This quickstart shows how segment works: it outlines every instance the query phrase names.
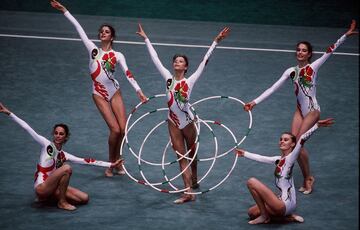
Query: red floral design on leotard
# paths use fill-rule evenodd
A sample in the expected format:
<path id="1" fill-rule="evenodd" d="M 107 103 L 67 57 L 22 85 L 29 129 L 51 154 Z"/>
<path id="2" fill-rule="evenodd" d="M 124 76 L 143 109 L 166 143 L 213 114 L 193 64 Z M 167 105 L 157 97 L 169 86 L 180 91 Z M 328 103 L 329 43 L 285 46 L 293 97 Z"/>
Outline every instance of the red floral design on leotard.
<path id="1" fill-rule="evenodd" d="M 309 65 L 304 68 L 301 69 L 299 75 L 299 83 L 303 86 L 307 88 L 311 88 L 313 86 L 312 81 L 312 79 L 314 72 L 310 65 Z"/>
<path id="2" fill-rule="evenodd" d="M 176 85 L 174 89 L 175 90 L 175 94 L 174 95 L 177 100 L 183 103 L 186 103 L 188 99 L 188 92 L 189 88 L 185 80 L 183 80 Z"/>
<path id="3" fill-rule="evenodd" d="M 105 54 L 104 55 L 102 58 L 104 65 L 107 70 L 111 72 L 114 72 L 115 68 L 116 61 L 116 57 L 114 52 L 110 52 Z"/>

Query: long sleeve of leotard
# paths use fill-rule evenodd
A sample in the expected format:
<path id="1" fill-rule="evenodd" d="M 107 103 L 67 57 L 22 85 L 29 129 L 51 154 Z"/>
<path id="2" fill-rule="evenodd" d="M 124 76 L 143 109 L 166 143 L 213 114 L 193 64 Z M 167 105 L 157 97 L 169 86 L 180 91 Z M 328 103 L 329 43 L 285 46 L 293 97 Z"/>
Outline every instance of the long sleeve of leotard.
<path id="1" fill-rule="evenodd" d="M 245 157 L 252 160 L 264 163 L 273 164 L 278 160 L 280 159 L 280 156 L 272 156 L 272 157 L 260 155 L 260 154 L 251 153 L 247 151 L 244 152 L 244 157 Z"/>
<path id="2" fill-rule="evenodd" d="M 312 134 L 318 129 L 318 125 L 316 123 L 315 125 L 308 130 L 308 131 L 301 135 L 300 139 L 298 140 L 296 145 L 293 150 L 288 156 L 289 160 L 292 160 L 290 161 L 295 162 L 299 156 L 301 147 L 304 145 L 305 141 L 309 139 Z"/>
<path id="3" fill-rule="evenodd" d="M 128 68 L 125 57 L 122 53 L 118 52 L 116 52 L 118 57 L 117 60 L 121 67 L 127 79 L 132 86 L 135 90 L 135 91 L 139 91 L 141 89 L 130 70 Z"/>
<path id="4" fill-rule="evenodd" d="M 82 27 L 75 18 L 71 15 L 69 11 L 66 11 L 64 14 L 65 17 L 73 24 L 77 31 L 82 41 L 86 47 L 90 55 L 91 55 L 91 51 L 95 48 L 96 48 L 96 46 L 87 36 L 85 32 Z"/>
<path id="5" fill-rule="evenodd" d="M 198 79 L 201 75 L 204 70 L 205 66 L 206 66 L 211 55 L 213 51 L 216 47 L 218 43 L 215 41 L 213 41 L 212 45 L 210 47 L 204 57 L 202 61 L 195 72 L 188 78 L 188 84 L 190 85 L 194 85 L 194 84 Z"/>
<path id="6" fill-rule="evenodd" d="M 96 160 L 92 158 L 82 158 L 78 157 L 66 152 L 64 152 L 65 157 L 67 161 L 70 161 L 79 164 L 91 165 L 95 166 L 108 167 L 108 169 L 111 165 L 111 163 L 109 162 L 107 162 Z"/>
<path id="7" fill-rule="evenodd" d="M 260 96 L 255 99 L 254 100 L 255 103 L 258 104 L 269 97 L 272 94 L 280 88 L 285 82 L 289 77 L 290 76 L 291 68 L 288 68 L 276 82 L 269 88 L 263 92 Z"/>
<path id="8" fill-rule="evenodd" d="M 346 39 L 346 35 L 345 34 L 339 38 L 335 43 L 328 47 L 327 51 L 319 58 L 316 60 L 311 64 L 310 65 L 316 73 L 320 67 L 333 53 Z"/>
<path id="9" fill-rule="evenodd" d="M 149 53 L 153 62 L 163 78 L 166 80 L 172 78 L 172 74 L 164 67 L 159 58 L 157 53 L 153 47 L 149 39 L 147 39 L 149 38 L 145 39 L 145 43 L 147 47 Z"/>
<path id="10" fill-rule="evenodd" d="M 49 141 L 44 137 L 38 134 L 24 121 L 15 115 L 16 114 L 10 113 L 9 117 L 20 126 L 28 132 L 33 139 L 41 145 L 43 146 L 47 144 Z"/>

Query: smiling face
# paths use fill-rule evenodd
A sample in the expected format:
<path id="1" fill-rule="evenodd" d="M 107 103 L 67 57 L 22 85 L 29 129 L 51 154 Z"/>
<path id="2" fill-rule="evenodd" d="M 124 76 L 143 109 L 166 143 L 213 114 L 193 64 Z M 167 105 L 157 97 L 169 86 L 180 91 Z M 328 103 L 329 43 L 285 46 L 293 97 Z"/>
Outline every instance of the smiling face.
<path id="1" fill-rule="evenodd" d="M 53 129 L 53 142 L 57 145 L 61 145 L 65 144 L 68 139 L 70 135 L 68 126 L 65 124 L 56 124 Z"/>
<path id="2" fill-rule="evenodd" d="M 99 30 L 99 34 L 98 35 L 99 39 L 103 42 L 112 42 L 114 40 L 115 36 L 115 32 L 114 28 L 108 25 L 102 25 Z"/>
<path id="3" fill-rule="evenodd" d="M 103 26 L 99 33 L 99 37 L 101 41 L 111 41 L 112 39 L 112 35 L 110 30 L 109 27 L 104 26 L 104 28 Z"/>
<path id="4" fill-rule="evenodd" d="M 279 142 L 279 146 L 280 150 L 285 151 L 291 151 L 294 147 L 296 143 L 295 144 L 295 140 L 296 138 L 292 135 L 288 133 L 285 133 L 281 135 Z"/>
<path id="5" fill-rule="evenodd" d="M 299 42 L 296 49 L 296 57 L 298 62 L 307 62 L 309 63 L 312 56 L 312 48 L 310 43 L 306 42 Z"/>
<path id="6" fill-rule="evenodd" d="M 67 138 L 67 133 L 66 135 L 65 129 L 59 126 L 57 127 L 56 127 L 53 133 L 53 139 L 55 144 L 61 144 L 65 143 Z"/>

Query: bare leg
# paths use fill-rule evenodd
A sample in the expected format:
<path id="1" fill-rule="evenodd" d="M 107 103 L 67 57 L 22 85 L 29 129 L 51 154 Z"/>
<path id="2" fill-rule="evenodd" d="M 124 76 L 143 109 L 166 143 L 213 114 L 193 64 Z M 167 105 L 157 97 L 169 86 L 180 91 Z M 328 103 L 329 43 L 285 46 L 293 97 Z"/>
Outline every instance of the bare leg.
<path id="1" fill-rule="evenodd" d="M 67 198 L 66 196 L 67 190 L 69 183 L 70 178 L 70 174 L 66 174 L 60 179 L 59 186 L 59 199 L 58 204 L 57 204 L 59 208 L 67 210 L 74 210 L 77 208 L 69 203 L 68 202 L 66 198 Z"/>
<path id="2" fill-rule="evenodd" d="M 121 133 L 119 125 L 115 117 L 111 107 L 109 103 L 106 100 L 99 96 L 93 94 L 93 99 L 98 109 L 103 117 L 109 128 L 110 132 L 109 139 L 108 138 L 109 152 L 109 162 L 115 162 L 116 160 L 117 153 L 117 149 L 119 145 L 118 143 L 121 137 Z M 113 176 L 112 169 L 108 168 L 105 171 L 105 175 L 109 177 Z"/>
<path id="3" fill-rule="evenodd" d="M 248 188 L 254 199 L 260 211 L 260 216 L 253 220 L 249 221 L 249 224 L 255 224 L 268 223 L 270 220 L 270 215 L 278 216 L 282 216 L 285 212 L 285 204 L 280 200 L 278 198 L 268 187 L 261 182 L 255 178 L 250 178 L 247 183 Z"/>
<path id="4" fill-rule="evenodd" d="M 195 151 L 195 142 L 197 133 L 196 132 L 195 124 L 193 123 L 192 123 L 188 125 L 182 130 L 182 132 L 184 135 L 186 142 L 187 148 L 187 152 L 190 148 L 191 150 L 190 154 L 189 152 L 189 157 L 192 158 L 194 157 Z M 197 156 L 192 163 L 191 166 L 192 183 L 192 187 L 193 189 L 197 189 L 199 186 L 199 184 L 197 182 Z"/>
<path id="5" fill-rule="evenodd" d="M 120 137 L 118 140 L 118 142 L 114 151 L 115 151 L 115 158 L 117 161 L 120 157 L 120 151 L 121 143 L 124 137 L 125 134 L 126 118 L 127 120 L 125 106 L 123 102 L 122 96 L 120 92 L 120 90 L 118 90 L 114 95 L 112 99 L 111 100 L 111 107 L 116 118 L 118 124 L 120 128 Z M 121 164 L 119 167 L 115 169 L 119 175 L 124 175 L 125 173 L 124 169 L 123 168 Z"/>
<path id="6" fill-rule="evenodd" d="M 89 198 L 88 194 L 76 188 L 70 186 L 69 185 L 66 193 L 66 197 L 69 202 L 69 203 L 74 204 L 87 204 L 89 200 Z"/>
<path id="7" fill-rule="evenodd" d="M 168 121 L 168 127 L 170 136 L 173 146 L 174 150 L 178 152 L 183 155 L 186 153 L 185 148 L 185 143 L 183 134 L 180 129 L 179 129 L 170 121 Z M 182 175 L 182 176 L 184 183 L 184 187 L 186 188 L 190 188 L 186 191 L 191 193 L 191 184 L 192 186 L 191 179 L 191 172 L 189 168 L 188 168 L 184 171 L 188 164 L 188 160 L 184 158 L 179 161 L 180 169 L 180 170 L 185 172 Z M 179 204 L 185 203 L 186 202 L 195 200 L 195 195 L 187 194 L 183 194 L 180 198 L 174 201 L 174 203 Z M 177 155 L 178 159 L 182 156 Z"/>
<path id="8" fill-rule="evenodd" d="M 312 111 L 307 114 L 303 119 L 300 112 L 298 108 L 294 115 L 292 126 L 292 132 L 297 138 L 298 139 L 318 121 L 320 117 L 320 112 L 316 110 L 317 111 Z M 299 190 L 305 194 L 310 194 L 312 191 L 312 187 L 315 180 L 313 176 L 311 176 L 309 161 L 308 153 L 305 148 L 302 148 L 298 158 L 298 162 L 302 172 L 304 180 L 303 185 Z"/>
<path id="9" fill-rule="evenodd" d="M 312 191 L 313 183 L 315 182 L 315 178 L 310 174 L 310 171 L 309 158 L 307 150 L 303 147 L 299 155 L 298 160 L 299 165 L 302 170 L 303 176 L 304 178 L 303 185 L 299 190 L 299 191 L 304 193 L 305 194 L 310 194 Z"/>
<path id="10" fill-rule="evenodd" d="M 66 164 L 64 164 L 64 165 L 56 170 L 49 176 L 45 182 L 41 184 L 36 187 L 35 191 L 37 195 L 40 199 L 45 199 L 50 197 L 57 194 L 56 193 L 58 190 L 58 207 L 62 209 L 69 210 L 74 210 L 77 208 L 66 201 L 66 194 L 70 178 L 72 171 L 70 166 Z"/>

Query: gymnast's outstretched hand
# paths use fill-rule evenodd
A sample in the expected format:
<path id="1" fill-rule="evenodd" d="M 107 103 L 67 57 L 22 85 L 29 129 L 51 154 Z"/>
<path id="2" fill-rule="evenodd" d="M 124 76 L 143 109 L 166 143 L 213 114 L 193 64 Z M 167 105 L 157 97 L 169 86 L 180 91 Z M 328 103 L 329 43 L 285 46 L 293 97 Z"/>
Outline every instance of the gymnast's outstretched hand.
<path id="1" fill-rule="evenodd" d="M 149 99 L 143 94 L 142 90 L 138 90 L 137 93 L 138 96 L 141 102 L 143 102 L 143 103 L 147 101 Z"/>
<path id="2" fill-rule="evenodd" d="M 344 34 L 348 37 L 359 33 L 360 32 L 356 31 L 356 20 L 353 19 L 348 31 Z"/>
<path id="3" fill-rule="evenodd" d="M 147 39 L 147 36 L 140 23 L 138 23 L 138 31 L 135 33 L 144 38 L 144 40 Z"/>
<path id="4" fill-rule="evenodd" d="M 55 0 L 51 0 L 50 3 L 52 7 L 64 13 L 68 10 L 62 5 L 62 4 Z"/>
<path id="5" fill-rule="evenodd" d="M 252 102 L 246 103 L 244 106 L 244 110 L 247 111 L 251 111 L 256 104 L 253 100 Z"/>
<path id="6" fill-rule="evenodd" d="M 230 28 L 229 27 L 225 27 L 215 38 L 214 40 L 218 43 L 222 40 L 227 37 L 230 32 Z"/>
<path id="7" fill-rule="evenodd" d="M 334 118 L 326 118 L 328 119 L 319 120 L 317 123 L 319 127 L 328 127 L 332 126 L 335 122 L 334 123 Z"/>
<path id="8" fill-rule="evenodd" d="M 4 113 L 8 115 L 10 115 L 11 111 L 8 109 L 0 102 L 0 113 Z"/>
<path id="9" fill-rule="evenodd" d="M 245 150 L 241 149 L 237 149 L 236 147 L 235 152 L 239 157 L 244 157 Z"/>

